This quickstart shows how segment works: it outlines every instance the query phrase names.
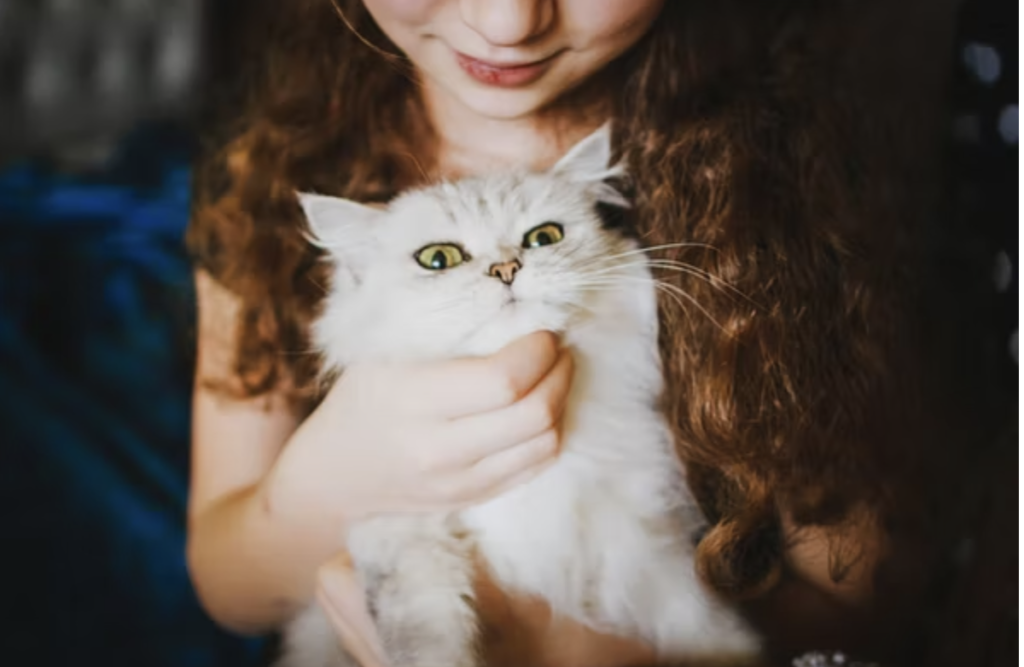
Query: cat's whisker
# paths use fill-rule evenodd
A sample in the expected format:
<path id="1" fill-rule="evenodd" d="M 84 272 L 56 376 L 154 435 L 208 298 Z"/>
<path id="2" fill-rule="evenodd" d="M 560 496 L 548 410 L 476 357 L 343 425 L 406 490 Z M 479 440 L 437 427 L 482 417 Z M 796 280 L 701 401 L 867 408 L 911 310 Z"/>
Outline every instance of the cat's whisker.
<path id="1" fill-rule="evenodd" d="M 654 258 L 638 262 L 630 262 L 618 264 L 600 269 L 586 272 L 582 275 L 591 276 L 609 274 L 620 269 L 626 269 L 641 265 L 651 269 L 657 269 L 672 270 L 702 279 L 714 288 L 724 293 L 729 293 L 745 300 L 756 307 L 760 308 L 759 304 L 746 294 L 730 283 L 705 270 L 688 263 L 672 260 Z"/>
<path id="2" fill-rule="evenodd" d="M 622 282 L 613 282 L 601 283 L 594 283 L 582 284 L 573 286 L 582 291 L 591 293 L 612 291 L 616 287 L 620 287 Z M 679 296 L 670 290 L 664 289 L 667 286 L 654 282 L 655 289 L 662 291 L 668 296 L 673 299 L 676 303 L 683 311 L 688 312 L 686 305 Z"/>
<path id="3" fill-rule="evenodd" d="M 693 247 L 712 250 L 718 253 L 718 249 L 709 244 L 694 242 L 687 242 L 685 243 L 677 243 L 665 244 L 635 249 L 611 255 L 595 258 L 594 263 L 599 263 L 603 261 L 615 260 L 621 258 L 639 255 L 645 255 L 649 253 L 664 250 Z"/>
<path id="4" fill-rule="evenodd" d="M 687 310 L 680 297 L 687 300 L 725 334 L 729 335 L 727 329 L 710 314 L 694 297 L 678 286 L 655 279 L 651 280 L 634 276 L 622 276 L 616 279 L 611 279 L 576 281 L 571 283 L 571 287 L 588 291 L 610 291 L 617 286 L 621 287 L 623 281 L 628 281 L 646 283 L 652 283 L 656 289 L 671 297 L 683 310 Z"/>
<path id="5" fill-rule="evenodd" d="M 610 288 L 620 287 L 627 280 L 632 277 L 628 276 L 619 276 L 621 277 L 610 278 L 606 280 L 596 280 L 576 281 L 564 283 L 565 286 L 571 288 L 586 286 L 606 286 Z"/>
<path id="6" fill-rule="evenodd" d="M 672 270 L 690 275 L 704 280 L 711 286 L 725 293 L 730 293 L 743 299 L 760 309 L 759 304 L 748 295 L 730 283 L 705 270 L 687 263 L 670 260 L 651 260 L 649 266 L 654 269 Z"/>
<path id="7" fill-rule="evenodd" d="M 760 307 L 753 299 L 730 283 L 699 267 L 682 261 L 655 257 L 649 257 L 643 263 L 652 268 L 674 269 L 706 280 L 709 284 L 718 289 L 730 292 L 756 306 Z M 691 242 L 666 244 L 636 249 L 617 254 L 600 257 L 588 263 L 583 264 L 580 268 L 585 269 L 595 265 L 600 266 L 614 262 L 619 259 L 633 256 L 642 255 L 661 250 L 689 247 L 698 247 L 718 251 L 714 246 L 704 243 Z M 600 271 L 614 270 L 620 266 L 634 266 L 634 263 L 620 264 L 616 263 L 616 266 L 606 267 Z"/>
<path id="8" fill-rule="evenodd" d="M 638 248 L 609 256 L 609 258 L 618 258 L 639 255 L 646 255 L 653 252 L 684 248 L 699 248 L 711 250 L 718 252 L 717 248 L 709 244 L 698 242 L 678 242 Z"/>
<path id="9" fill-rule="evenodd" d="M 729 331 L 711 315 L 694 297 L 678 286 L 655 280 L 655 287 L 670 294 L 675 294 L 686 299 L 691 303 L 720 330 L 729 337 Z"/>
<path id="10" fill-rule="evenodd" d="M 465 297 L 459 296 L 461 297 L 453 297 L 432 305 L 430 312 L 433 314 L 442 313 L 449 310 L 452 310 L 460 306 L 464 306 L 467 301 Z"/>
<path id="11" fill-rule="evenodd" d="M 665 291 L 661 290 L 662 286 L 656 283 L 655 285 L 656 289 L 662 291 L 675 301 L 675 302 L 684 312 L 689 313 L 688 309 L 679 296 L 675 294 L 670 291 Z"/>
<path id="12" fill-rule="evenodd" d="M 619 263 L 594 270 L 579 272 L 582 275 L 603 275 L 611 273 L 617 270 L 625 270 L 637 267 L 645 267 L 649 265 L 647 261 L 633 261 L 635 262 Z"/>

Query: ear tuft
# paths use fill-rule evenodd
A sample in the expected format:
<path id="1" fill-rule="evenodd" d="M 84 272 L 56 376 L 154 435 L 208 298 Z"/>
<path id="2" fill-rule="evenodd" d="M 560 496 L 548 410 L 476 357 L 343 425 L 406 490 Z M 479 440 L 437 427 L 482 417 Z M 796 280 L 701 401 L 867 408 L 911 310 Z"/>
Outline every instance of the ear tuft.
<path id="1" fill-rule="evenodd" d="M 551 173 L 561 175 L 575 182 L 590 184 L 598 202 L 616 207 L 629 208 L 628 200 L 611 181 L 626 179 L 626 172 L 621 163 L 612 165 L 611 122 L 606 122 L 600 128 L 578 143 L 552 168 Z"/>
<path id="2" fill-rule="evenodd" d="M 305 235 L 310 244 L 326 250 L 339 250 L 356 244 L 358 240 L 366 237 L 368 225 L 376 218 L 382 215 L 382 211 L 343 198 L 300 192 L 297 196 L 306 218 L 308 230 Z"/>
<path id="3" fill-rule="evenodd" d="M 571 148 L 552 169 L 552 173 L 559 174 L 578 182 L 599 182 L 623 176 L 625 172 L 621 165 L 611 165 L 612 150 L 611 135 L 611 123 L 607 122 L 598 129 Z"/>

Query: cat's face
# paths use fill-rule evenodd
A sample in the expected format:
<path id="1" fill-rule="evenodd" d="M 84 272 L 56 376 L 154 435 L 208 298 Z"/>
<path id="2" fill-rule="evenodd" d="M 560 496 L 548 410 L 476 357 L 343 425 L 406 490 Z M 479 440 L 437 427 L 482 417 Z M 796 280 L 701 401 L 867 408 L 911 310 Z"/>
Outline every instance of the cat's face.
<path id="1" fill-rule="evenodd" d="M 331 251 L 336 267 L 333 291 L 315 334 L 320 345 L 334 350 L 338 361 L 388 357 L 486 353 L 521 335 L 540 329 L 563 331 L 588 313 L 621 274 L 616 267 L 637 265 L 634 243 L 615 231 L 604 228 L 597 204 L 626 205 L 604 181 L 609 174 L 607 134 L 605 130 L 584 141 L 547 174 L 509 174 L 466 180 L 415 191 L 398 198 L 385 210 L 372 209 L 339 199 L 307 195 L 301 196 L 316 239 Z"/>

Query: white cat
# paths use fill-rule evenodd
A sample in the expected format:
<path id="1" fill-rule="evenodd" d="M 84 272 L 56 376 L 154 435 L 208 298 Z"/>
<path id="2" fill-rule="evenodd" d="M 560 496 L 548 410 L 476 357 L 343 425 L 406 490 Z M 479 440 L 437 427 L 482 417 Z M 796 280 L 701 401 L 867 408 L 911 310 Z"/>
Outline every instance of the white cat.
<path id="1" fill-rule="evenodd" d="M 560 332 L 576 359 L 575 380 L 565 415 L 564 442 L 559 460 L 537 478 L 485 504 L 453 514 L 378 518 L 353 526 L 347 542 L 368 596 L 392 667 L 480 667 L 470 552 L 476 552 L 503 589 L 546 599 L 555 611 L 603 630 L 648 641 L 667 659 L 701 657 L 739 660 L 756 655 L 759 641 L 736 614 L 706 594 L 695 576 L 691 542 L 702 521 L 687 491 L 669 427 L 657 408 L 663 384 L 657 344 L 658 329 L 654 283 L 638 243 L 603 225 L 597 206 L 626 207 L 627 201 L 606 181 L 622 173 L 609 165 L 610 139 L 607 125 L 577 145 L 549 172 L 484 176 L 408 192 L 383 211 L 329 196 L 299 195 L 316 241 L 331 252 L 336 266 L 332 291 L 314 331 L 315 344 L 325 355 L 327 369 L 344 369 L 350 362 L 435 359 L 494 352 L 520 335 L 542 329 Z M 337 637 L 315 604 L 286 629 L 281 667 L 347 667 L 356 663 L 338 648 Z"/>

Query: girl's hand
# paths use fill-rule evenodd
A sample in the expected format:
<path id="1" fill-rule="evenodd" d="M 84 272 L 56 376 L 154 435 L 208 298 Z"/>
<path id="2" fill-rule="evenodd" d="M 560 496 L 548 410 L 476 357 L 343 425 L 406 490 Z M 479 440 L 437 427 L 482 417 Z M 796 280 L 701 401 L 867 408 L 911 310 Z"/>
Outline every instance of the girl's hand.
<path id="1" fill-rule="evenodd" d="M 559 425 L 572 379 L 572 356 L 559 348 L 554 334 L 541 332 L 521 338 L 490 357 L 408 365 L 370 365 L 349 367 L 314 413 L 303 423 L 269 475 L 265 485 L 267 507 L 302 522 L 317 518 L 320 525 L 342 527 L 349 522 L 384 513 L 445 511 L 460 508 L 497 495 L 533 477 L 554 460 L 559 446 Z"/>
<path id="2" fill-rule="evenodd" d="M 487 577 L 480 577 L 477 588 L 477 604 L 488 626 L 501 630 L 483 645 L 487 664 L 503 667 L 648 667 L 658 664 L 657 656 L 651 647 L 641 642 L 602 634 L 563 616 L 555 616 L 543 601 L 536 599 L 506 596 Z M 317 599 L 335 629 L 342 644 L 362 667 L 389 667 L 377 633 L 367 607 L 365 595 L 345 554 L 340 554 L 319 570 Z"/>
<path id="3" fill-rule="evenodd" d="M 347 553 L 343 552 L 320 568 L 317 579 L 317 601 L 332 624 L 345 650 L 363 667 L 388 667 L 381 644 L 368 610 L 364 592 L 355 574 L 351 561 Z"/>

